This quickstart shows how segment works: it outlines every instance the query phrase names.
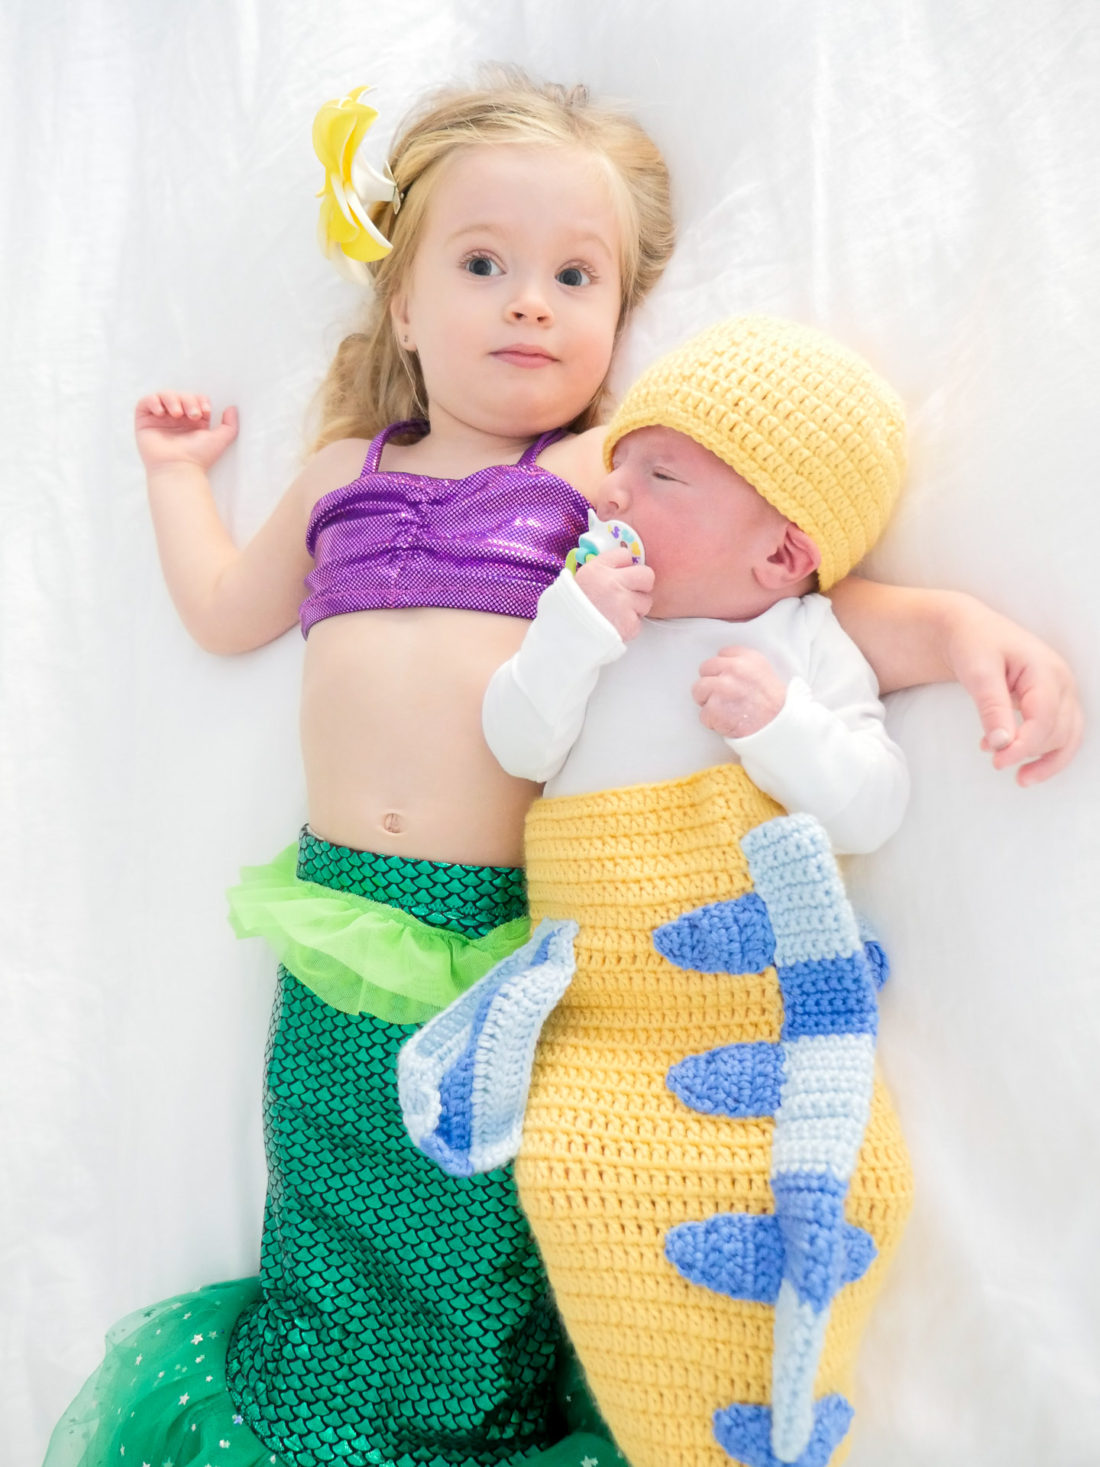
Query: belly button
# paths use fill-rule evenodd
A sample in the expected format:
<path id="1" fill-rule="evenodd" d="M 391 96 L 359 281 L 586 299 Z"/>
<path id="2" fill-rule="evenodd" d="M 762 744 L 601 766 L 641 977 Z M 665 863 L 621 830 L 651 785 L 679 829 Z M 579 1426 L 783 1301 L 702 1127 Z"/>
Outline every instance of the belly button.
<path id="1" fill-rule="evenodd" d="M 394 811 L 387 811 L 384 815 L 382 821 L 382 825 L 385 831 L 392 834 L 402 833 L 405 827 L 405 823 L 401 813 Z"/>

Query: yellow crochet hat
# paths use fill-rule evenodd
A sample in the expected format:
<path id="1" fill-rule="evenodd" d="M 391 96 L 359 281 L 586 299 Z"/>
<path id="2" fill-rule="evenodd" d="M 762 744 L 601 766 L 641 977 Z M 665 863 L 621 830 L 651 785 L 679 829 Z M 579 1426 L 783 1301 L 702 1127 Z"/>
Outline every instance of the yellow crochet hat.
<path id="1" fill-rule="evenodd" d="M 814 329 L 787 320 L 748 315 L 713 326 L 657 361 L 630 389 L 610 422 L 604 449 L 605 464 L 611 468 L 614 446 L 628 433 L 647 426 L 664 426 L 689 436 L 729 465 L 785 516 L 811 537 L 823 555 L 818 575 L 823 590 L 843 578 L 871 547 L 885 525 L 899 492 L 904 465 L 904 410 L 898 397 L 861 357 Z"/>

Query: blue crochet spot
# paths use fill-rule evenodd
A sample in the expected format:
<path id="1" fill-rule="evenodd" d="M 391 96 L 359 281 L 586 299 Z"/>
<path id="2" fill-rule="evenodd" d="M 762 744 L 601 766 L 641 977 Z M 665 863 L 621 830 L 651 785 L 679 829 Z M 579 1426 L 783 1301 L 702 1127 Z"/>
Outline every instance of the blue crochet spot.
<path id="1" fill-rule="evenodd" d="M 704 1114 L 744 1117 L 774 1116 L 779 1105 L 782 1074 L 782 1055 L 778 1045 L 760 1042 L 728 1045 L 688 1057 L 669 1068 L 666 1080 L 669 1089 L 691 1109 Z"/>
<path id="2" fill-rule="evenodd" d="M 774 1305 L 779 1293 L 785 1253 L 779 1218 L 771 1215 L 763 1216 L 723 1213 L 701 1222 L 685 1222 L 670 1229 L 665 1238 L 664 1254 L 687 1281 L 734 1298 Z M 863 1276 L 876 1254 L 875 1244 L 867 1232 L 845 1222 L 841 1236 L 841 1285 L 851 1283 Z"/>
<path id="3" fill-rule="evenodd" d="M 763 1406 L 734 1405 L 714 1414 L 714 1435 L 723 1449 L 745 1467 L 826 1467 L 833 1452 L 848 1430 L 854 1411 L 844 1396 L 833 1394 L 814 1402 L 814 1423 L 810 1442 L 793 1464 L 783 1464 L 771 1451 L 771 1409 Z"/>
<path id="4" fill-rule="evenodd" d="M 878 941 L 872 939 L 866 941 L 864 945 L 864 952 L 876 990 L 881 990 L 890 975 L 890 964 L 884 949 Z"/>
<path id="5" fill-rule="evenodd" d="M 669 961 L 685 970 L 709 973 L 725 972 L 733 974 L 758 973 L 770 965 L 775 949 L 775 938 L 764 901 L 753 891 L 735 900 L 707 904 L 655 929 L 653 939 L 656 950 Z"/>
<path id="6" fill-rule="evenodd" d="M 821 958 L 777 968 L 784 1006 L 783 1039 L 839 1034 L 876 1034 L 878 1022 L 876 992 L 868 964 L 862 950 L 846 957 Z"/>

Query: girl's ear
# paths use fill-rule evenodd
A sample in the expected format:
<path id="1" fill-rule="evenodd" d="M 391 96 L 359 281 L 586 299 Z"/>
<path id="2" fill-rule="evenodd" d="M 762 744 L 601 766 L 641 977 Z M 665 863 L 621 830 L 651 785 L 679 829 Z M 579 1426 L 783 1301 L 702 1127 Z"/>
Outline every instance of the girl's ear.
<path id="1" fill-rule="evenodd" d="M 395 296 L 390 306 L 390 314 L 397 341 L 403 349 L 411 352 L 416 350 L 415 342 L 409 320 L 407 294 L 403 291 Z"/>
<path id="2" fill-rule="evenodd" d="M 784 526 L 782 537 L 771 554 L 754 569 L 753 573 L 759 585 L 770 590 L 784 590 L 807 579 L 817 570 L 821 559 L 820 550 L 808 535 L 788 520 Z"/>

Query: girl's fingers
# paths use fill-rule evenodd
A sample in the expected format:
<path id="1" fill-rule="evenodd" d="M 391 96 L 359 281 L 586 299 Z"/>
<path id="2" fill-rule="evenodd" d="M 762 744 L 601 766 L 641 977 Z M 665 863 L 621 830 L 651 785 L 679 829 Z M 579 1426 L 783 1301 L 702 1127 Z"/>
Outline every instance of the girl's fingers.
<path id="1" fill-rule="evenodd" d="M 1026 722 L 1021 725 L 1020 736 L 1012 746 L 993 761 L 998 768 L 1021 763 L 1016 780 L 1023 787 L 1042 782 L 1068 765 L 1076 754 L 1083 736 L 1083 716 L 1075 699 L 1060 706 L 1053 722 Z"/>
<path id="2" fill-rule="evenodd" d="M 988 728 L 981 747 L 994 753 L 993 764 L 998 770 L 1018 764 L 1017 783 L 1024 788 L 1043 782 L 1067 766 L 1079 748 L 1083 734 L 1084 719 L 1071 677 L 1054 671 L 1041 669 L 1029 685 L 1017 688 L 1020 716 L 1018 722 L 1013 708 L 1008 739 L 997 737 L 997 731 Z"/>
<path id="3" fill-rule="evenodd" d="M 210 399 L 202 394 L 182 393 L 170 390 L 148 394 L 139 401 L 135 412 L 157 418 L 170 418 L 176 420 L 179 426 L 193 426 L 200 427 L 209 424 L 212 411 Z M 232 417 L 223 414 L 222 423 L 232 422 L 233 432 L 236 433 L 236 408 L 227 410 Z"/>
<path id="4" fill-rule="evenodd" d="M 979 659 L 956 668 L 957 678 L 974 703 L 983 731 L 980 747 L 987 752 L 998 751 L 1003 754 L 1011 747 L 1017 735 L 1017 720 L 1005 664 L 1000 657 Z"/>
<path id="5" fill-rule="evenodd" d="M 1060 747 L 1052 749 L 1038 759 L 1023 765 L 1017 773 L 1017 783 L 1025 788 L 1042 782 L 1064 769 L 1076 755 L 1083 737 L 1084 725 L 1083 716 L 1078 708 L 1073 717 L 1064 742 Z"/>
<path id="6" fill-rule="evenodd" d="M 1017 724 L 1010 694 L 1005 683 L 991 673 L 989 678 L 977 680 L 969 684 L 968 689 L 976 706 L 983 730 L 983 744 L 989 750 L 1006 751 L 1013 742 Z"/>
<path id="7" fill-rule="evenodd" d="M 196 394 L 185 393 L 180 395 L 181 406 L 185 417 L 193 421 L 198 421 L 204 417 L 204 411 L 200 397 Z"/>
<path id="8" fill-rule="evenodd" d="M 226 445 L 234 441 L 238 431 L 238 416 L 236 407 L 228 407 L 223 412 L 219 426 L 214 430 Z"/>

